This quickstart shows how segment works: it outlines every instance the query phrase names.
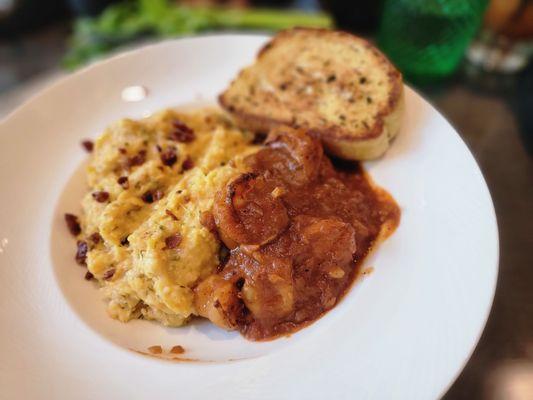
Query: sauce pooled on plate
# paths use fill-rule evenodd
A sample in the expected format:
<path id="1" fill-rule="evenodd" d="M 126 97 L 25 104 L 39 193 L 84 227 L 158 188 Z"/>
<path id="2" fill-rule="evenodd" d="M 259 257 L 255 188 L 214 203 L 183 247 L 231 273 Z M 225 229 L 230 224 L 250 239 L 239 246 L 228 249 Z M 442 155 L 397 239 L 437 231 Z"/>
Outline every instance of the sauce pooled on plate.
<path id="1" fill-rule="evenodd" d="M 219 271 L 201 282 L 195 289 L 195 305 L 199 314 L 227 329 L 237 329 L 248 338 L 254 340 L 269 339 L 292 332 L 314 321 L 337 304 L 356 277 L 360 265 L 374 244 L 391 233 L 399 223 L 400 213 L 398 206 L 386 192 L 374 186 L 358 164 L 335 165 L 323 152 L 320 142 L 303 131 L 283 127 L 275 130 L 268 136 L 264 148 L 244 159 L 249 171 L 232 180 L 217 194 L 212 213 L 220 238 L 230 250 L 229 256 L 219 267 Z"/>

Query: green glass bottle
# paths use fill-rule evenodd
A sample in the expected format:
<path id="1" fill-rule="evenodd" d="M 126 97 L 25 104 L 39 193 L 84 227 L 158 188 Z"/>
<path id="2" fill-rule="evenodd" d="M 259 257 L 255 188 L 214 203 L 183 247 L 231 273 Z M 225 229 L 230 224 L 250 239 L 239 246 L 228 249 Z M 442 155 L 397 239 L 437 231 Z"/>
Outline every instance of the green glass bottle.
<path id="1" fill-rule="evenodd" d="M 433 80 L 450 75 L 457 67 L 463 56 L 468 45 L 477 31 L 487 4 L 487 0 L 385 0 L 380 30 L 378 36 L 378 44 L 391 60 L 405 75 L 408 79 L 419 81 Z"/>

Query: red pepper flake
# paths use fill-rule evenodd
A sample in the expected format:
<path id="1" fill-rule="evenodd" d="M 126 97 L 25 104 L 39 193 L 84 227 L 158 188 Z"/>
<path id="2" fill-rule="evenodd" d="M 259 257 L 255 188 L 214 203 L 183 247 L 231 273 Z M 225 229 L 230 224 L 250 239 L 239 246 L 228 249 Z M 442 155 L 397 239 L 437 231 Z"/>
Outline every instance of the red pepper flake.
<path id="1" fill-rule="evenodd" d="M 96 232 L 89 236 L 89 238 L 93 244 L 98 244 L 102 239 L 101 235 L 97 232 Z"/>
<path id="2" fill-rule="evenodd" d="M 103 278 L 104 280 L 108 280 L 110 279 L 114 276 L 115 272 L 115 270 L 116 269 L 112 268 L 108 270 L 103 274 Z"/>
<path id="3" fill-rule="evenodd" d="M 86 265 L 86 258 L 88 250 L 88 246 L 86 242 L 84 241 L 77 241 L 77 251 L 75 257 L 76 262 L 80 265 Z"/>
<path id="4" fill-rule="evenodd" d="M 81 143 L 82 147 L 88 152 L 92 152 L 94 148 L 94 145 L 93 141 L 89 140 L 83 140 Z"/>
<path id="5" fill-rule="evenodd" d="M 173 219 L 173 220 L 178 221 L 178 219 L 173 212 L 167 209 L 165 211 L 166 215 L 167 215 Z"/>
<path id="6" fill-rule="evenodd" d="M 177 119 L 173 121 L 173 129 L 168 138 L 175 141 L 179 142 L 184 143 L 192 142 L 196 137 L 194 131 L 184 123 Z"/>
<path id="7" fill-rule="evenodd" d="M 161 153 L 160 157 L 163 164 L 170 167 L 174 165 L 177 161 L 177 153 L 175 148 L 171 147 L 170 147 Z"/>
<path id="8" fill-rule="evenodd" d="M 67 213 L 64 216 L 67 226 L 71 234 L 75 236 L 79 235 L 81 233 L 81 229 L 78 218 L 75 215 Z"/>
<path id="9" fill-rule="evenodd" d="M 108 201 L 109 199 L 109 193 L 105 191 L 98 191 L 92 193 L 92 197 L 98 202 L 102 203 Z"/>
<path id="10" fill-rule="evenodd" d="M 94 276 L 91 272 L 87 271 L 84 278 L 86 279 L 84 280 L 89 280 L 89 281 L 93 279 L 94 277 Z"/>
<path id="11" fill-rule="evenodd" d="M 176 345 L 171 348 L 170 353 L 175 354 L 182 354 L 186 351 L 185 350 L 181 345 Z"/>
<path id="12" fill-rule="evenodd" d="M 165 245 L 166 245 L 165 249 L 174 249 L 177 247 L 178 247 L 182 240 L 182 236 L 178 233 L 175 234 L 170 236 L 165 239 Z"/>
<path id="13" fill-rule="evenodd" d="M 142 165 L 146 160 L 146 150 L 140 150 L 137 155 L 134 156 L 129 158 L 128 161 L 128 166 L 130 167 Z"/>
<path id="14" fill-rule="evenodd" d="M 159 153 L 161 153 L 162 149 L 162 147 L 158 144 L 157 143 L 156 148 Z"/>
<path id="15" fill-rule="evenodd" d="M 189 157 L 188 157 L 183 161 L 182 166 L 183 171 L 186 171 L 192 169 L 194 166 L 194 161 Z"/>
<path id="16" fill-rule="evenodd" d="M 129 181 L 127 176 L 122 176 L 117 179 L 117 183 L 124 189 L 127 190 L 129 187 Z"/>
<path id="17" fill-rule="evenodd" d="M 120 154 L 121 154 L 125 155 L 127 152 L 128 151 L 124 148 L 119 148 L 118 150 Z"/>

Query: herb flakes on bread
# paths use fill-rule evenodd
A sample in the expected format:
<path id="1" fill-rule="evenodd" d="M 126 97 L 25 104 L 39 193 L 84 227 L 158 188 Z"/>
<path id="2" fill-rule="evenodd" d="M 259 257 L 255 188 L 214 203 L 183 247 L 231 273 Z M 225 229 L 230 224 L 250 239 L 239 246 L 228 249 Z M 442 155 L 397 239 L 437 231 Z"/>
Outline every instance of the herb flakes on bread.
<path id="1" fill-rule="evenodd" d="M 242 70 L 226 91 L 220 95 L 219 100 L 222 107 L 232 114 L 242 127 L 261 132 L 267 132 L 275 126 L 284 125 L 307 128 L 320 138 L 329 152 L 344 159 L 365 160 L 378 158 L 388 149 L 390 142 L 399 130 L 403 108 L 403 89 L 402 76 L 380 51 L 365 40 L 345 32 L 307 28 L 297 28 L 280 32 L 261 49 L 254 64 Z"/>

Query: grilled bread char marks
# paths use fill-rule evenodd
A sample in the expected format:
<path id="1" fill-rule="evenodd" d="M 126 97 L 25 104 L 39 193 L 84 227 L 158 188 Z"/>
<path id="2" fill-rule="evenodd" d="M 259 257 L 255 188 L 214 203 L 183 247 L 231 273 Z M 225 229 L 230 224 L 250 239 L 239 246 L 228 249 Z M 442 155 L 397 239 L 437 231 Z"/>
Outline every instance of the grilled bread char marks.
<path id="1" fill-rule="evenodd" d="M 401 75 L 381 52 L 366 41 L 348 33 L 321 29 L 297 28 L 281 32 L 261 49 L 254 64 L 242 70 L 226 91 L 219 96 L 220 105 L 235 116 L 240 125 L 253 130 L 267 132 L 278 125 L 290 125 L 296 127 L 305 127 L 321 138 L 327 151 L 342 158 L 358 160 L 372 159 L 381 156 L 388 148 L 391 140 L 399 130 L 403 108 L 403 87 Z"/>

